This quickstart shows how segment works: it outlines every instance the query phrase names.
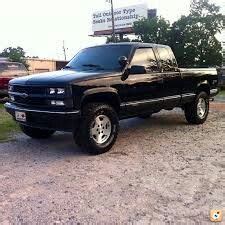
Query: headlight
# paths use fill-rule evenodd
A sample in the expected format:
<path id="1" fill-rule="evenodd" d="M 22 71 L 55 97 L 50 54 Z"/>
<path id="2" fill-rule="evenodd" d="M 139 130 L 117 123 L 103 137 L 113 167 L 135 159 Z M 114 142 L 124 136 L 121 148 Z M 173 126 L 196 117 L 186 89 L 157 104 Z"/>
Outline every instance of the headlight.
<path id="1" fill-rule="evenodd" d="M 50 88 L 49 90 L 49 94 L 51 94 L 51 95 L 56 93 L 56 89 L 54 88 Z"/>
<path id="2" fill-rule="evenodd" d="M 65 89 L 63 88 L 50 88 L 48 91 L 49 94 L 52 95 L 56 95 L 54 94 L 59 95 L 64 95 L 65 93 Z"/>
<path id="3" fill-rule="evenodd" d="M 57 90 L 57 94 L 62 95 L 60 94 L 65 94 L 65 89 L 61 88 L 58 88 Z"/>

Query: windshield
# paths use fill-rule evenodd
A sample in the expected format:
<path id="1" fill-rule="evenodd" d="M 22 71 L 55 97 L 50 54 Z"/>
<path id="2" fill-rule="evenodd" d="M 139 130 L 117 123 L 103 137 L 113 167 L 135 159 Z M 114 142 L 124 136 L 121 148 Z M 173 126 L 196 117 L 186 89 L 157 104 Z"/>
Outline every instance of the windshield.
<path id="1" fill-rule="evenodd" d="M 85 49 L 80 51 L 69 63 L 65 68 L 69 68 L 77 70 L 85 71 L 86 70 L 98 70 L 117 71 L 121 71 L 121 66 L 118 61 L 119 57 L 122 56 L 126 56 L 128 59 L 131 50 L 131 46 L 127 45 L 120 45 L 114 46 L 111 45 L 107 46 L 99 46 Z"/>

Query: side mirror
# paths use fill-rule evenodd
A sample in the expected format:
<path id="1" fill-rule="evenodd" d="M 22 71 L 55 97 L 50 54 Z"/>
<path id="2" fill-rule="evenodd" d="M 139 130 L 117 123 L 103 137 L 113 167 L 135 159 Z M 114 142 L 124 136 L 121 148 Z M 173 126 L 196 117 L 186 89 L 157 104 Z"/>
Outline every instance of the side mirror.
<path id="1" fill-rule="evenodd" d="M 144 66 L 135 65 L 131 66 L 131 68 L 129 70 L 129 74 L 146 74 L 147 72 L 145 67 Z"/>
<path id="2" fill-rule="evenodd" d="M 118 60 L 118 61 L 122 68 L 123 68 L 128 64 L 128 60 L 126 56 L 120 56 Z"/>

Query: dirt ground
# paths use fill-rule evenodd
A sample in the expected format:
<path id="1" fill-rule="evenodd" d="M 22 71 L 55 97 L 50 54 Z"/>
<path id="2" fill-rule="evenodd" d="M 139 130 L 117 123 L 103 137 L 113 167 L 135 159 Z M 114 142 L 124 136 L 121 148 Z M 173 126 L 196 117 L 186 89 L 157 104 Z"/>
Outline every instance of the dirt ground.
<path id="1" fill-rule="evenodd" d="M 80 151 L 74 144 L 71 134 L 58 133 L 51 139 L 39 142 L 28 138 L 21 134 L 16 136 L 13 141 L 0 144 L 0 224 L 9 224 L 90 223 L 124 223 L 159 224 L 212 224 L 209 220 L 209 210 L 214 209 L 223 209 L 225 217 L 225 113 L 224 106 L 217 103 L 213 103 L 209 117 L 206 123 L 200 126 L 187 125 L 181 111 L 164 112 L 154 115 L 151 119 L 143 120 L 137 118 L 121 121 L 121 129 L 116 144 L 110 152 L 99 156 L 90 156 Z"/>
<path id="2" fill-rule="evenodd" d="M 211 104 L 211 108 L 212 110 L 221 111 L 225 112 L 225 102 L 212 102 Z"/>

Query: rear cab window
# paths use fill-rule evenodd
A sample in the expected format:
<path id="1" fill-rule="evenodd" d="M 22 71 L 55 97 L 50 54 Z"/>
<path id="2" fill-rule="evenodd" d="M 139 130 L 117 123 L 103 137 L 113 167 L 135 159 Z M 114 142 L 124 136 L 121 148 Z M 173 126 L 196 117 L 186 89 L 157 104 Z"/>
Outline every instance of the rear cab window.
<path id="1" fill-rule="evenodd" d="M 162 71 L 175 71 L 177 67 L 177 63 L 175 57 L 172 52 L 170 48 L 162 47 L 158 47 L 157 50 L 159 57 L 159 61 L 162 68 Z"/>
<path id="2" fill-rule="evenodd" d="M 159 67 L 153 50 L 152 48 L 137 48 L 135 52 L 133 58 L 131 62 L 131 66 L 144 66 L 146 70 L 147 73 L 155 72 L 159 71 Z"/>

